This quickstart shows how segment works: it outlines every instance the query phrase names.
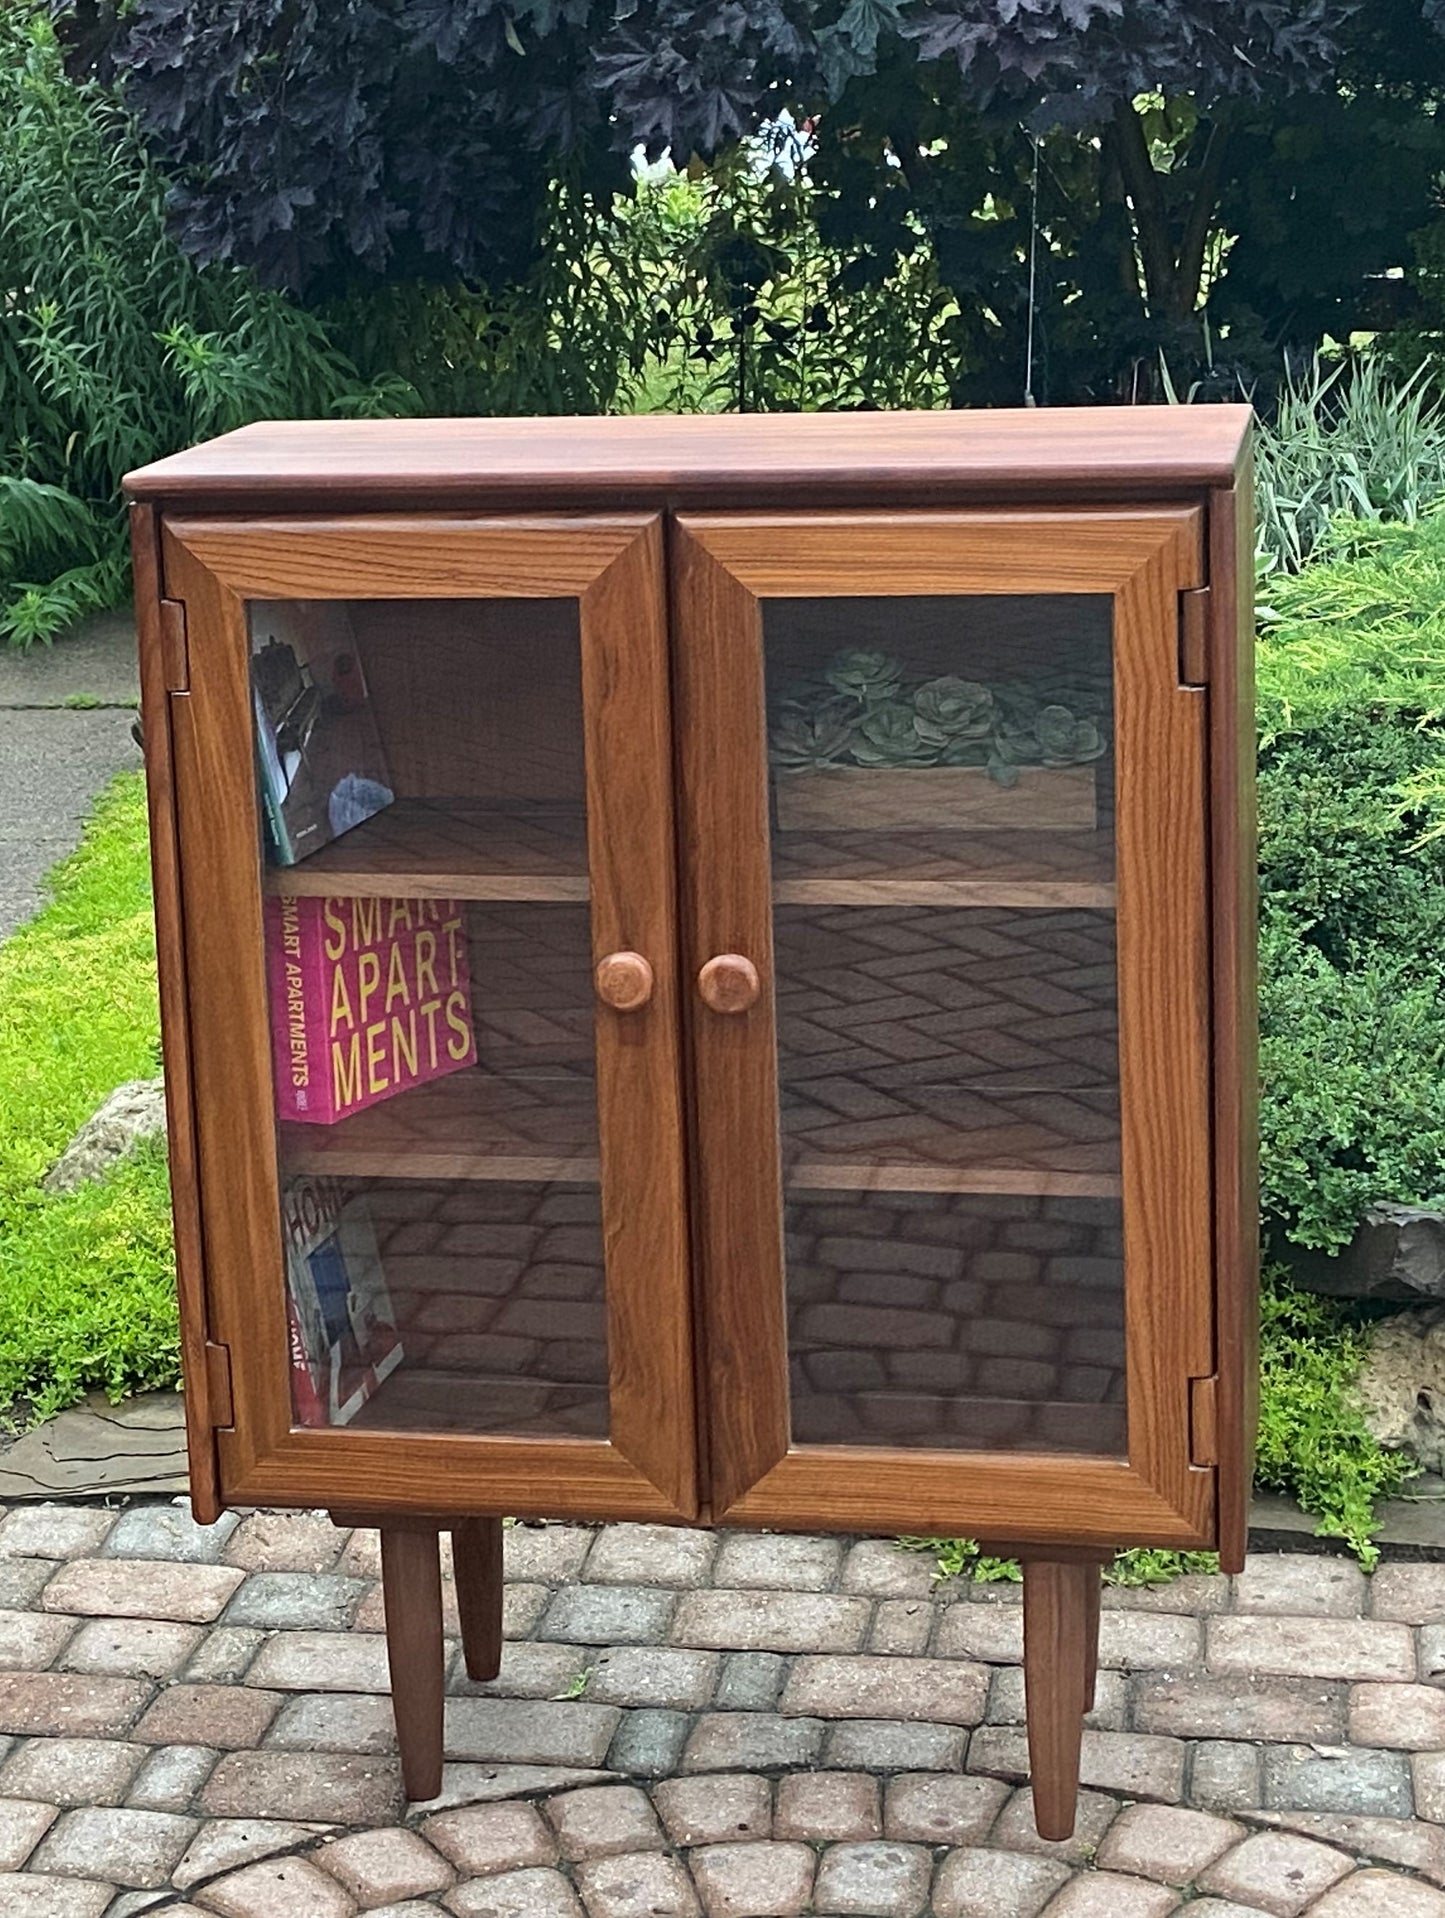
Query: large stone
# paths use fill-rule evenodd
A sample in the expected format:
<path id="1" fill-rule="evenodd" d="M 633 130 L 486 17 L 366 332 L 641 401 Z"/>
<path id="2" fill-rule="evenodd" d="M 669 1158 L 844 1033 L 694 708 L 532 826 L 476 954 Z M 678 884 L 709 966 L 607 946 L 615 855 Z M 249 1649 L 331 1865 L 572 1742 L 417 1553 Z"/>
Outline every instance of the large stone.
<path id="1" fill-rule="evenodd" d="M 84 1123 L 42 1181 L 46 1191 L 65 1192 L 103 1176 L 117 1161 L 125 1157 L 144 1139 L 165 1135 L 164 1081 L 158 1079 L 130 1081 L 114 1090 L 92 1117 Z"/>
<path id="2" fill-rule="evenodd" d="M 1337 1297 L 1413 1302 L 1425 1299 L 1445 1299 L 1445 1211 L 1391 1203 L 1381 1203 L 1368 1209 L 1350 1244 L 1334 1255 L 1291 1248 L 1289 1261 L 1294 1279 L 1307 1289 Z"/>
<path id="3" fill-rule="evenodd" d="M 1445 1470 L 1445 1307 L 1405 1312 L 1377 1324 L 1356 1386 L 1366 1425 L 1382 1445 L 1410 1451 L 1429 1471 Z"/>

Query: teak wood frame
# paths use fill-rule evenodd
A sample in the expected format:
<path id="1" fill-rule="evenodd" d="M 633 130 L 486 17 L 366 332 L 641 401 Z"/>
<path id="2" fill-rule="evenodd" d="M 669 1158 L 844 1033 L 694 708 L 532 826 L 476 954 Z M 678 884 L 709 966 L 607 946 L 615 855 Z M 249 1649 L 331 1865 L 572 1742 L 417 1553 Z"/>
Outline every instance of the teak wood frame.
<path id="1" fill-rule="evenodd" d="M 697 1514 L 696 1430 L 679 1051 L 667 651 L 660 519 L 642 516 L 561 522 L 408 520 L 204 523 L 170 520 L 162 532 L 166 586 L 210 643 L 191 663 L 189 692 L 171 705 L 173 779 L 187 843 L 180 890 L 192 1007 L 226 1007 L 226 1016 L 190 1020 L 190 1049 L 199 1083 L 229 1090 L 197 1110 L 199 1188 L 209 1270 L 224 1276 L 209 1292 L 211 1338 L 230 1350 L 233 1418 L 214 1435 L 227 1500 L 433 1510 L 442 1484 L 459 1511 L 611 1512 L 634 1519 L 689 1519 Z M 594 958 L 626 948 L 647 953 L 655 971 L 648 1005 L 624 1014 L 599 1004 L 596 1033 L 603 1217 L 610 1267 L 626 1279 L 607 1288 L 612 1417 L 609 1441 L 456 1438 L 343 1429 L 292 1430 L 283 1295 L 275 1277 L 284 1267 L 260 917 L 259 830 L 251 764 L 246 599 L 576 597 L 580 608 L 588 796 L 588 854 Z"/>
<path id="2" fill-rule="evenodd" d="M 1071 1827 L 1082 1714 L 1093 1685 L 1100 1559 L 1121 1542 L 1219 1546 L 1226 1569 L 1242 1562 L 1252 1437 L 1254 1322 L 1252 709 L 1248 470 L 1222 433 L 1204 482 L 1150 448 L 1148 470 L 1099 474 L 1096 456 L 1119 466 L 1117 420 L 1040 440 L 1032 418 L 1016 434 L 962 421 L 1012 508 L 980 508 L 980 486 L 961 469 L 945 482 L 914 449 L 935 431 L 905 420 L 908 471 L 875 473 L 850 422 L 833 434 L 853 464 L 807 469 L 612 475 L 529 487 L 550 517 L 507 515 L 507 485 L 400 477 L 371 488 L 280 473 L 260 490 L 294 516 L 256 513 L 257 481 L 157 480 L 132 507 L 193 1497 L 202 1520 L 234 1501 L 316 1504 L 379 1524 L 405 1779 L 413 1797 L 436 1790 L 442 1745 L 436 1533 L 453 1530 L 469 1671 L 485 1677 L 496 1657 L 502 1512 L 973 1532 L 1026 1558 L 1025 1626 L 1036 1815 L 1047 1836 Z M 848 1450 L 788 1446 L 781 1296 L 759 601 L 773 595 L 928 592 L 1106 592 L 1115 597 L 1119 747 L 1118 895 L 1131 1418 L 1127 1461 Z M 578 598 L 583 632 L 594 953 L 642 952 L 657 979 L 645 1016 L 598 1006 L 603 1201 L 609 1241 L 610 1444 L 291 1430 L 286 1375 L 243 624 L 246 597 L 445 597 L 484 594 Z M 679 982 L 709 956 L 736 953 L 759 966 L 765 989 L 743 1015 L 721 1015 Z M 722 1236 L 728 1193 L 750 1258 Z M 894 422 L 870 422 L 882 458 Z M 461 489 L 493 516 L 458 510 Z"/>

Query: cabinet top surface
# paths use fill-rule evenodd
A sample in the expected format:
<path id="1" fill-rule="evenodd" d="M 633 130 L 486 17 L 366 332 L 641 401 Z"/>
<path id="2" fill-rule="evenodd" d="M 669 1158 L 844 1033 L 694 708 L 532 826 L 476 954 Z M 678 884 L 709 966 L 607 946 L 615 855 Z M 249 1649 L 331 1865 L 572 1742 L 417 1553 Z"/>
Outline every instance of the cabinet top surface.
<path id="1" fill-rule="evenodd" d="M 261 422 L 133 471 L 123 483 L 131 500 L 220 507 L 511 504 L 529 510 L 549 506 L 627 502 L 675 505 L 884 502 L 893 497 L 927 505 L 1010 497 L 1100 498 L 1186 493 L 1233 483 L 1247 448 L 1251 410 L 1243 404 L 882 413 Z"/>

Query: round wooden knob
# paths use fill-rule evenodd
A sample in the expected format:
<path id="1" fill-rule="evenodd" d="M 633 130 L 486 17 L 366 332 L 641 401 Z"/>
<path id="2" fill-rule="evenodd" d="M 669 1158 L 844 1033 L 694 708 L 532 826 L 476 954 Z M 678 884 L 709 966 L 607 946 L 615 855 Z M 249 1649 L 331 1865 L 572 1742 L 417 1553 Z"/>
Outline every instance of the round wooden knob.
<path id="1" fill-rule="evenodd" d="M 724 1014 L 738 1014 L 746 1011 L 754 1005 L 760 995 L 761 983 L 757 969 L 748 958 L 737 954 L 721 954 L 704 963 L 698 975 L 698 988 L 703 1001 L 713 1011 Z"/>
<path id="2" fill-rule="evenodd" d="M 603 1002 L 617 1011 L 632 1011 L 644 1006 L 651 998 L 654 985 L 653 968 L 646 958 L 634 951 L 622 951 L 607 955 L 595 966 L 596 989 Z"/>

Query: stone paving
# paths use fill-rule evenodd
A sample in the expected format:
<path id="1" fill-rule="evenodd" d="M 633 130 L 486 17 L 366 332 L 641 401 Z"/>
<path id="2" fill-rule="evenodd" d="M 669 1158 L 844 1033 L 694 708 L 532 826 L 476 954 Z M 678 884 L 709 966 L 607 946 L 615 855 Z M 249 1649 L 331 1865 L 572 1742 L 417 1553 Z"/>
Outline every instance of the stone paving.
<path id="1" fill-rule="evenodd" d="M 931 1561 L 885 1541 L 714 1534 L 649 1527 L 512 1526 L 506 1534 L 508 1647 L 497 1683 L 472 1685 L 456 1663 L 454 1600 L 444 1793 L 430 1805 L 404 1804 L 391 1733 L 376 1534 L 338 1532 L 321 1513 L 250 1513 L 197 1529 L 181 1505 L 16 1505 L 0 1521 L 0 1918 L 202 1918 L 795 1918 L 805 1913 L 876 1918 L 1303 1918 L 1445 1918 L 1445 1566 L 1395 1563 L 1368 1581 L 1348 1561 L 1305 1555 L 1255 1557 L 1240 1579 L 1190 1577 L 1165 1588 L 1107 1594 L 1098 1707 L 1086 1737 L 1078 1835 L 1063 1846 L 1037 1840 L 1025 1787 L 1018 1588 L 935 1584 Z"/>

